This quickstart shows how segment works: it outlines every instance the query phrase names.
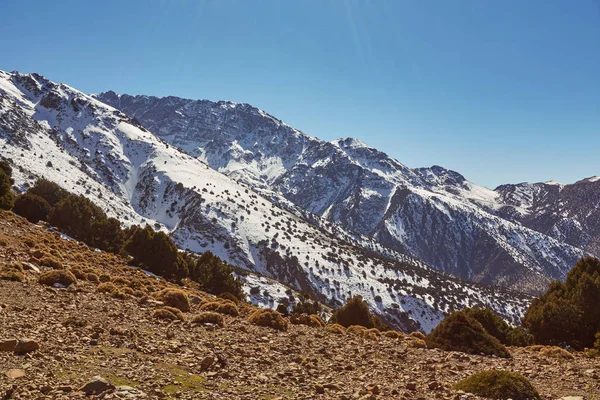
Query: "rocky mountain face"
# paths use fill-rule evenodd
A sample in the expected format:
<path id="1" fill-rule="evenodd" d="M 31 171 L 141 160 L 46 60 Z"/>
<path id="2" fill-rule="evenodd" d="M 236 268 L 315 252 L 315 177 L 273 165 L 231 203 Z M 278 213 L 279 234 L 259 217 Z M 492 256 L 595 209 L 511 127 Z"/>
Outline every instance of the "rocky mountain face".
<path id="1" fill-rule="evenodd" d="M 471 183 L 458 173 L 439 167 L 410 169 L 384 153 L 352 138 L 326 142 L 310 137 L 252 106 L 227 102 L 197 101 L 171 97 L 132 96 L 106 92 L 95 97 L 133 117 L 152 132 L 213 168 L 244 184 L 285 207 L 290 203 L 341 226 L 347 231 L 372 238 L 384 247 L 412 255 L 435 268 L 476 282 L 491 283 L 523 291 L 536 292 L 543 290 L 551 279 L 563 279 L 576 260 L 587 252 L 598 254 L 598 199 L 596 181 L 578 184 L 562 195 L 552 194 L 552 185 L 543 190 L 533 189 L 544 184 L 503 186 L 494 191 Z M 570 216 L 566 218 L 554 210 L 558 208 Z"/>
<path id="2" fill-rule="evenodd" d="M 583 249 L 592 254 L 600 255 L 600 177 L 591 177 L 572 184 L 565 185 L 552 182 L 531 184 L 525 183 L 514 185 L 502 185 L 494 190 L 499 193 L 504 206 L 499 209 L 498 213 L 504 217 L 551 236 L 561 241 Z"/>
<path id="3" fill-rule="evenodd" d="M 241 114 L 230 124 L 249 124 L 262 133 L 261 146 L 272 140 L 270 152 L 286 150 L 290 158 L 272 158 L 271 168 L 261 169 L 269 163 L 266 158 L 252 166 L 251 158 L 241 145 L 229 150 L 229 141 L 219 138 L 214 142 L 186 142 L 163 131 L 155 135 L 150 124 L 140 125 L 141 116 L 133 117 L 64 84 L 56 84 L 37 74 L 8 73 L 0 71 L 0 156 L 13 164 L 17 190 L 24 190 L 40 176 L 54 181 L 75 194 L 83 194 L 125 224 L 149 224 L 170 234 L 181 248 L 196 251 L 211 251 L 232 264 L 263 276 L 245 278 L 248 285 L 259 290 L 261 298 L 251 297 L 255 302 L 274 307 L 287 297 L 284 287 L 268 279 L 274 279 L 297 289 L 306 291 L 330 306 L 341 306 L 350 296 L 361 295 L 385 321 L 407 331 L 419 329 L 429 332 L 448 311 L 475 306 L 490 306 L 511 322 L 517 321 L 527 305 L 529 297 L 461 280 L 433 269 L 398 246 L 396 251 L 388 249 L 366 237 L 349 231 L 304 210 L 270 188 L 288 187 L 288 197 L 292 199 L 291 178 L 304 167 L 294 159 L 298 146 L 310 149 L 315 163 L 322 162 L 325 151 L 341 162 L 349 163 L 339 145 L 323 143 L 294 132 L 295 142 L 286 143 L 284 134 L 275 136 L 259 127 L 259 122 L 268 120 L 287 132 L 290 128 L 249 106 L 240 107 L 256 117 L 254 121 Z M 330 184 L 341 200 L 350 183 L 333 175 L 322 181 L 311 166 L 306 176 L 312 176 L 316 185 Z M 207 167 L 219 157 L 229 160 L 220 150 L 247 154 L 245 162 L 231 161 L 221 167 L 230 177 Z M 195 107 L 207 107 L 207 120 L 198 119 L 193 123 L 208 127 L 219 128 L 218 115 L 210 117 L 213 104 L 199 102 Z M 234 115 L 238 106 L 222 102 L 217 108 Z M 362 167 L 347 170 L 348 178 L 363 174 Z M 320 195 L 306 187 L 308 197 L 316 201 Z M 244 165 L 257 173 L 243 173 Z M 372 175 L 373 185 L 381 182 Z M 244 147 L 253 145 L 248 137 Z M 339 212 L 331 208 L 327 216 Z M 318 210 L 316 203 L 308 209 Z M 200 158 L 200 147 L 206 152 Z"/>

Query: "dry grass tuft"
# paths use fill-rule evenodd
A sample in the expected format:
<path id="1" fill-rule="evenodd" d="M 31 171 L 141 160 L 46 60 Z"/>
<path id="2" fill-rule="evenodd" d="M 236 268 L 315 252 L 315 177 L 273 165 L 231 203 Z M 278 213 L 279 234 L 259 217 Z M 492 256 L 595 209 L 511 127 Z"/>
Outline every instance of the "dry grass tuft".
<path id="1" fill-rule="evenodd" d="M 202 312 L 196 315 L 192 319 L 192 323 L 197 324 L 202 324 L 209 323 L 213 324 L 218 325 L 223 328 L 224 322 L 222 315 L 215 312 L 208 311 L 206 312 Z"/>
<path id="2" fill-rule="evenodd" d="M 326 331 L 331 333 L 341 335 L 345 335 L 346 331 L 346 327 L 345 329 L 342 325 L 336 324 L 330 324 L 325 327 L 325 329 Z"/>
<path id="3" fill-rule="evenodd" d="M 251 314 L 249 318 L 249 322 L 255 325 L 267 327 L 282 331 L 287 331 L 288 327 L 288 321 L 280 315 L 281 314 L 271 309 L 258 309 Z"/>
<path id="4" fill-rule="evenodd" d="M 313 327 L 325 327 L 325 322 L 318 315 L 314 314 L 309 315 L 307 314 L 301 314 L 299 315 L 294 315 L 290 316 L 290 321 L 292 324 L 299 325 L 299 324 L 308 326 Z"/>
<path id="5" fill-rule="evenodd" d="M 221 301 L 217 301 L 205 303 L 200 306 L 200 310 L 205 311 L 213 311 L 222 314 L 230 315 L 235 317 L 239 315 L 239 311 L 235 303 L 231 301 L 227 300 L 223 300 Z"/>
<path id="6" fill-rule="evenodd" d="M 573 360 L 574 356 L 566 350 L 556 346 L 546 346 L 539 350 L 539 354 L 542 356 L 561 359 L 566 360 Z"/>
<path id="7" fill-rule="evenodd" d="M 21 282 L 25 281 L 25 276 L 23 268 L 20 264 L 14 263 L 4 264 L 0 269 L 0 280 L 4 280 Z"/>
<path id="8" fill-rule="evenodd" d="M 45 272 L 40 275 L 38 282 L 45 285 L 52 286 L 56 284 L 62 285 L 66 287 L 77 282 L 77 278 L 68 270 L 54 270 Z"/>
<path id="9" fill-rule="evenodd" d="M 364 336 L 368 329 L 365 327 L 361 325 L 352 325 L 347 328 L 346 329 L 346 333 L 355 335 L 360 336 Z"/>
<path id="10" fill-rule="evenodd" d="M 390 330 L 391 331 L 388 331 L 382 332 L 382 336 L 384 336 L 388 338 L 395 339 L 403 338 L 404 336 L 404 334 L 402 332 Z"/>
<path id="11" fill-rule="evenodd" d="M 426 340 L 426 336 L 421 332 L 416 331 L 409 334 L 411 335 L 408 336 L 416 338 L 423 340 Z"/>
<path id="12" fill-rule="evenodd" d="M 415 337 L 407 336 L 406 339 L 406 343 L 409 348 L 427 348 L 427 344 L 426 344 L 425 340 L 420 339 Z"/>
<path id="13" fill-rule="evenodd" d="M 164 303 L 169 306 L 174 307 L 184 312 L 189 311 L 190 307 L 189 300 L 187 294 L 181 290 L 177 289 L 169 288 L 168 289 L 164 289 L 157 293 L 156 294 L 156 298 Z"/>
<path id="14" fill-rule="evenodd" d="M 111 294 L 117 292 L 117 288 L 113 283 L 109 282 L 105 282 L 98 285 L 97 290 L 98 292 Z"/>
<path id="15" fill-rule="evenodd" d="M 165 306 L 164 307 L 154 310 L 152 314 L 153 318 L 161 319 L 174 320 L 179 320 L 183 321 L 184 319 L 183 313 L 178 309 L 173 307 Z"/>

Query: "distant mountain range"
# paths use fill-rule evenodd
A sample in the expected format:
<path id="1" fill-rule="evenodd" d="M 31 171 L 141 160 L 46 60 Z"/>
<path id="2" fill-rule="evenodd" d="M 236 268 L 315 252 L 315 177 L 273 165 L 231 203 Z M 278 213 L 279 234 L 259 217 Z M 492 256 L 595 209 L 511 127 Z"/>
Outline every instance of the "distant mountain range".
<path id="1" fill-rule="evenodd" d="M 352 138 L 326 142 L 310 137 L 256 108 L 246 104 L 190 100 L 173 97 L 132 96 L 106 92 L 94 97 L 133 117 L 152 132 L 219 171 L 272 199 L 282 198 L 346 229 L 372 238 L 384 246 L 414 256 L 435 268 L 477 282 L 497 284 L 519 290 L 534 292 L 544 289 L 550 279 L 564 279 L 566 273 L 578 258 L 587 253 L 600 254 L 600 178 L 590 178 L 571 185 L 561 185 L 552 183 L 505 185 L 493 190 L 471 183 L 458 173 L 438 167 L 411 169 L 380 151 Z"/>
<path id="2" fill-rule="evenodd" d="M 24 190 L 39 177 L 45 177 L 78 194 L 84 194 L 124 224 L 150 224 L 169 233 L 181 248 L 197 251 L 211 251 L 232 264 L 307 292 L 331 306 L 339 306 L 352 295 L 361 295 L 384 320 L 406 330 L 420 328 L 429 332 L 448 311 L 473 306 L 491 306 L 511 322 L 521 315 L 531 297 L 504 288 L 533 292 L 543 289 L 551 279 L 562 279 L 581 254 L 598 252 L 598 212 L 600 181 L 594 178 L 565 186 L 546 184 L 503 185 L 494 191 L 469 183 L 460 174 L 437 167 L 414 170 L 352 138 L 328 143 L 305 135 L 264 112 L 245 104 L 121 95 L 109 91 L 92 97 L 63 84 L 56 84 L 38 74 L 0 73 L 0 156 L 13 164 L 17 190 Z M 267 304 L 275 305 L 285 296 L 280 286 L 258 277 L 246 280 L 260 286 Z M 491 282 L 499 287 L 476 284 Z"/>

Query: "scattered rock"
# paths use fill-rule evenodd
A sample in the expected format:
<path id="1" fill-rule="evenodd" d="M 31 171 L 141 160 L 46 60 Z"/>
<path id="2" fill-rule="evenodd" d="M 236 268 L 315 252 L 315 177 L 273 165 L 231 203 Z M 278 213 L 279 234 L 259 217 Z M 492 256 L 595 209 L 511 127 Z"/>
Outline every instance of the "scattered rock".
<path id="1" fill-rule="evenodd" d="M 136 388 L 129 386 L 116 386 L 114 393 L 118 398 L 125 399 L 140 399 L 149 397 L 144 392 Z"/>
<path id="2" fill-rule="evenodd" d="M 18 339 L 6 339 L 4 340 L 0 340 L 0 351 L 10 351 L 10 352 L 14 351 L 14 350 L 18 343 Z"/>
<path id="3" fill-rule="evenodd" d="M 9 369 L 5 374 L 8 378 L 13 379 L 17 379 L 22 378 L 26 376 L 26 372 L 24 370 L 20 369 Z"/>
<path id="4" fill-rule="evenodd" d="M 29 339 L 20 339 L 14 349 L 14 352 L 18 354 L 23 354 L 31 352 L 39 349 L 39 345 L 36 341 Z"/>
<path id="5" fill-rule="evenodd" d="M 91 395 L 95 395 L 103 393 L 107 391 L 111 391 L 115 389 L 115 386 L 105 379 L 99 376 L 95 376 L 79 390 L 86 394 Z"/>

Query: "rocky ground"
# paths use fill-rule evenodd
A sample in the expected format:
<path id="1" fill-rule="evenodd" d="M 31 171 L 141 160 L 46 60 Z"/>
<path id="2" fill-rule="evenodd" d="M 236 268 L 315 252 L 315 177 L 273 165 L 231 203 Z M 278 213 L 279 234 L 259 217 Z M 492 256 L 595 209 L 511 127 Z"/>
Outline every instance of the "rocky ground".
<path id="1" fill-rule="evenodd" d="M 190 319 L 211 296 L 189 288 L 191 310 L 185 313 L 186 321 L 166 321 L 152 318 L 151 313 L 161 304 L 148 298 L 144 293 L 118 298 L 97 291 L 98 282 L 82 279 L 68 288 L 55 288 L 38 284 L 36 267 L 44 256 L 53 256 L 63 264 L 110 275 L 115 282 L 125 284 L 143 273 L 126 266 L 123 259 L 86 248 L 76 242 L 63 239 L 43 226 L 33 225 L 8 213 L 0 212 L 0 262 L 25 262 L 31 269 L 26 272 L 26 282 L 0 281 L 0 399 L 69 399 L 73 398 L 134 399 L 477 399 L 478 397 L 452 390 L 453 384 L 477 371 L 495 368 L 519 372 L 528 377 L 544 399 L 557 399 L 573 395 L 575 399 L 600 400 L 600 361 L 575 353 L 573 360 L 544 357 L 527 349 L 510 348 L 512 359 L 501 359 L 428 349 L 409 347 L 410 340 L 381 337 L 372 340 L 349 334 L 339 336 L 323 329 L 292 324 L 286 333 L 248 323 L 251 306 L 240 306 L 240 316 L 224 316 L 224 326 L 191 324 Z M 16 354 L 13 346 L 18 343 L 24 351 Z M 170 286 L 163 281 L 157 281 L 157 287 Z M 22 342 L 9 342 L 16 337 Z"/>

